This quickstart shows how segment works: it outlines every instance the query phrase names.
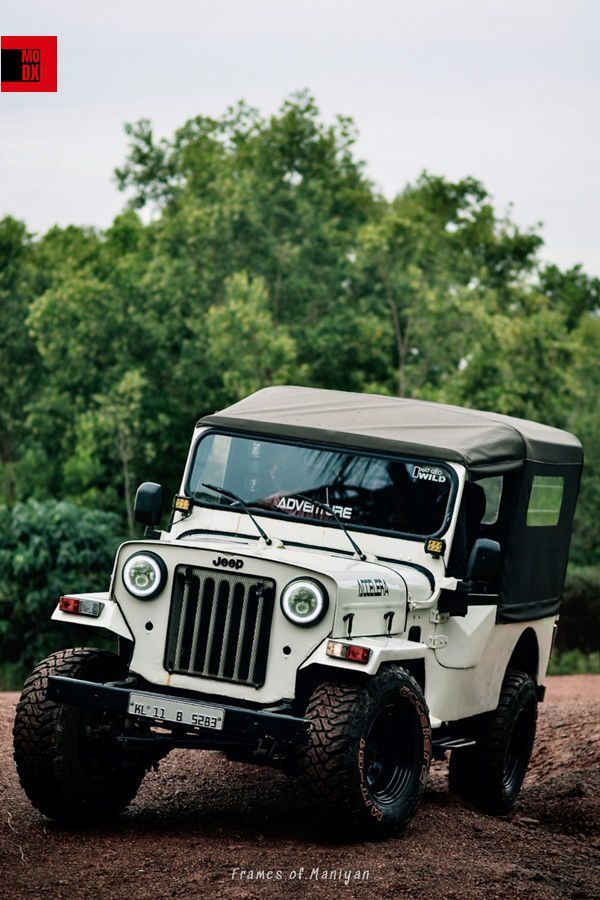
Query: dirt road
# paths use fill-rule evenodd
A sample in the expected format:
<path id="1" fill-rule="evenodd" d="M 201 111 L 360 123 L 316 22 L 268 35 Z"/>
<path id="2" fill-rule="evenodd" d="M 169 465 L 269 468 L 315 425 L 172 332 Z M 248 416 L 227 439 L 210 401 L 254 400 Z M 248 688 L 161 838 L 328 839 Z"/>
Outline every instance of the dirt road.
<path id="1" fill-rule="evenodd" d="M 215 753 L 175 751 L 163 762 L 158 773 L 149 774 L 134 804 L 115 826 L 76 832 L 64 831 L 39 817 L 19 788 L 11 756 L 10 737 L 16 694 L 0 694 L 0 898 L 110 898 L 227 897 L 246 898 L 280 896 L 353 897 L 462 898 L 600 898 L 600 675 L 549 678 L 547 701 L 541 707 L 535 755 L 517 810 L 505 819 L 486 817 L 462 804 L 447 792 L 445 766 L 436 763 L 421 811 L 402 837 L 384 842 L 339 843 L 331 833 L 314 831 L 295 780 L 270 771 L 230 763 Z"/>

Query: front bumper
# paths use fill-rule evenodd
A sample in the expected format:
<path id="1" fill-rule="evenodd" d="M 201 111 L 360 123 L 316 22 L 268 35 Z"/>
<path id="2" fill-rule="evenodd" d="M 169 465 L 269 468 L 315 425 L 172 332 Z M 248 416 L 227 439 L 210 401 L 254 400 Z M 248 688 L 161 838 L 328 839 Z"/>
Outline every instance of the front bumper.
<path id="1" fill-rule="evenodd" d="M 249 746 L 264 742 L 272 742 L 289 748 L 305 744 L 308 740 L 311 727 L 310 720 L 278 712 L 255 710 L 185 697 L 186 704 L 197 702 L 199 709 L 211 708 L 224 714 L 223 729 L 218 732 L 199 726 L 177 726 L 172 723 L 134 715 L 128 709 L 130 694 L 147 693 L 153 700 L 163 695 L 165 700 L 173 700 L 174 696 L 141 689 L 136 686 L 121 686 L 110 684 L 101 684 L 60 676 L 52 676 L 48 678 L 47 698 L 56 702 L 116 713 L 128 718 L 173 728 L 173 737 L 162 735 L 145 739 L 177 746 L 212 748 L 241 745 Z"/>

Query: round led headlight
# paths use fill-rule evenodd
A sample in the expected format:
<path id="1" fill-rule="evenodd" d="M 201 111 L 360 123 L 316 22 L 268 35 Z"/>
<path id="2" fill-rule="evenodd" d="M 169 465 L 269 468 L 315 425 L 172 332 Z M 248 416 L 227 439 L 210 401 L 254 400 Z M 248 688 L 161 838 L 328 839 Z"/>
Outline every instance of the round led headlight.
<path id="1" fill-rule="evenodd" d="M 122 572 L 122 580 L 129 593 L 140 599 L 150 599 L 161 591 L 166 581 L 167 573 L 165 564 L 161 558 L 155 554 L 143 551 L 134 554 L 125 562 Z"/>
<path id="2" fill-rule="evenodd" d="M 328 596 L 323 586 L 318 582 L 311 579 L 298 579 L 288 583 L 281 596 L 281 607 L 284 614 L 289 621 L 295 624 L 303 626 L 313 625 L 322 619 L 328 609 Z"/>

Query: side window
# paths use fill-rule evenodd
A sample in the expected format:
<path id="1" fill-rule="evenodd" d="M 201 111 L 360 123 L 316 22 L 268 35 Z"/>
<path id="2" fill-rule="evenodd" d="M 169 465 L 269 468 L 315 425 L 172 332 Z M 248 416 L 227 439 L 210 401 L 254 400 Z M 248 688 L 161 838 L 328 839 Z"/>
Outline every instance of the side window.
<path id="1" fill-rule="evenodd" d="M 562 502 L 564 487 L 564 478 L 559 476 L 546 476 L 536 475 L 533 479 L 527 512 L 526 526 L 554 526 L 558 523 Z"/>
<path id="2" fill-rule="evenodd" d="M 485 513 L 481 521 L 482 525 L 494 525 L 497 521 L 502 493 L 503 481 L 503 476 L 499 475 L 485 478 L 477 482 L 484 491 L 486 500 L 486 508 Z"/>

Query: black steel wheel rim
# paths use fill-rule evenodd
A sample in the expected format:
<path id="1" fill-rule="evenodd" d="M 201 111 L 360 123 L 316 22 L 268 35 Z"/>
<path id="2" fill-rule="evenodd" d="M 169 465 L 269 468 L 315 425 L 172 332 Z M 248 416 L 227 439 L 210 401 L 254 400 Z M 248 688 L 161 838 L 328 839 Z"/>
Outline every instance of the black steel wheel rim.
<path id="1" fill-rule="evenodd" d="M 416 747 L 415 730 L 404 706 L 397 700 L 380 707 L 371 723 L 365 742 L 365 777 L 370 794 L 379 805 L 391 805 L 399 799 L 409 784 L 414 771 Z"/>

